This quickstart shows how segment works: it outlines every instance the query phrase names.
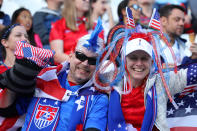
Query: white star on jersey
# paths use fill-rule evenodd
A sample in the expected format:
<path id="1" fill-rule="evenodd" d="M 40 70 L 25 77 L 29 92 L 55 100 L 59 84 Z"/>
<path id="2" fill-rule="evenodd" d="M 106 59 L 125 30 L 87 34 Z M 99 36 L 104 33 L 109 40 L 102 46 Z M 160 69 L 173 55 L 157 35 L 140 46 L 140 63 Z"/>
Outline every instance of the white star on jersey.
<path id="1" fill-rule="evenodd" d="M 74 102 L 77 104 L 78 104 L 77 111 L 78 111 L 84 107 L 83 105 L 85 100 L 85 97 L 84 96 L 80 96 L 82 97 Z"/>

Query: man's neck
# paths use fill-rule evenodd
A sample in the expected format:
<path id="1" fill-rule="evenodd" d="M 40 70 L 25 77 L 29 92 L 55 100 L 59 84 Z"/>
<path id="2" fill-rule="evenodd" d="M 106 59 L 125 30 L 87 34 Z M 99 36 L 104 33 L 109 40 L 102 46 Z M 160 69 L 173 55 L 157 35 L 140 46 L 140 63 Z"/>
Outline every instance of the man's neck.
<path id="1" fill-rule="evenodd" d="M 170 45 L 173 46 L 175 42 L 175 38 L 174 37 L 170 37 Z"/>

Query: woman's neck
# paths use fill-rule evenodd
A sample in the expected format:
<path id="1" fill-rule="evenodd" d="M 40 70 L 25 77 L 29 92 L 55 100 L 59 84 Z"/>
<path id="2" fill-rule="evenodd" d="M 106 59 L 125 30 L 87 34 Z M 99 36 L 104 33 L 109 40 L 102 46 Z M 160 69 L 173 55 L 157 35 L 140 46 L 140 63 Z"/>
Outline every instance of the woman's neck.
<path id="1" fill-rule="evenodd" d="M 6 49 L 6 56 L 4 62 L 5 65 L 9 67 L 12 67 L 14 65 L 15 59 L 14 51 L 7 48 Z"/>
<path id="2" fill-rule="evenodd" d="M 7 55 L 5 59 L 4 63 L 6 66 L 11 67 L 14 65 L 15 60 L 15 56 L 14 55 L 10 56 L 12 55 Z"/>
<path id="3" fill-rule="evenodd" d="M 131 80 L 132 87 L 135 88 L 140 86 L 141 84 L 142 86 L 143 80 Z"/>
<path id="4" fill-rule="evenodd" d="M 133 88 L 139 87 L 140 86 L 145 85 L 146 81 L 148 77 L 147 75 L 145 78 L 141 80 L 133 79 L 131 77 L 131 84 Z"/>

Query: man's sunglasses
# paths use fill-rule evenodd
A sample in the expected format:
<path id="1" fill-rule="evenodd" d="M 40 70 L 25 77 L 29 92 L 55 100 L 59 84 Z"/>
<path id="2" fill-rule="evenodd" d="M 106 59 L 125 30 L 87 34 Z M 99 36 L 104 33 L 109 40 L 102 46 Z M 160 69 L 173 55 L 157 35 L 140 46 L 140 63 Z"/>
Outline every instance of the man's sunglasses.
<path id="1" fill-rule="evenodd" d="M 91 65 L 96 65 L 96 60 L 98 60 L 94 57 L 88 57 L 84 54 L 81 52 L 75 51 L 75 55 L 77 59 L 83 62 L 83 61 L 88 60 L 88 64 Z"/>
<path id="2" fill-rule="evenodd" d="M 137 10 L 141 11 L 142 9 L 139 5 L 135 4 L 134 4 L 129 7 L 135 9 L 133 10 Z"/>

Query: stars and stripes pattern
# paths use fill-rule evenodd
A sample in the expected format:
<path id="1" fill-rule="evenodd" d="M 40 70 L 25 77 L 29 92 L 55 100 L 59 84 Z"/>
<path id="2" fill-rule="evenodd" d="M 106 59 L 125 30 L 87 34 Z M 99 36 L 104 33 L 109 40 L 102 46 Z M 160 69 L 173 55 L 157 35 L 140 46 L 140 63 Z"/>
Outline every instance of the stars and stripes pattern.
<path id="1" fill-rule="evenodd" d="M 35 47 L 29 44 L 25 41 L 18 41 L 16 47 L 16 49 L 15 54 L 17 58 L 25 58 L 30 60 L 34 62 L 39 66 L 42 67 L 46 67 L 48 64 L 50 60 L 53 56 L 55 52 L 51 50 L 47 49 L 43 49 L 41 48 Z"/>
<path id="2" fill-rule="evenodd" d="M 127 28 L 135 28 L 135 23 L 133 18 L 131 9 L 128 7 L 126 7 L 127 21 Z"/>
<path id="3" fill-rule="evenodd" d="M 196 92 L 197 84 L 197 64 L 191 64 L 193 65 L 189 65 L 187 73 L 187 86 L 182 93 L 174 95 L 174 99 L 177 104 L 179 108 L 177 109 L 174 108 L 170 102 L 168 102 L 167 109 L 167 120 L 168 124 L 171 129 L 172 130 L 176 130 L 181 129 L 181 131 L 186 130 L 197 130 L 197 125 L 196 121 L 197 117 L 197 90 Z"/>
<path id="4" fill-rule="evenodd" d="M 192 86 L 197 85 L 197 64 L 193 64 L 189 66 L 191 67 L 189 69 L 188 67 L 187 78 L 188 78 L 187 81 L 187 86 Z"/>
<path id="5" fill-rule="evenodd" d="M 153 13 L 151 19 L 149 23 L 149 27 L 150 27 L 157 30 L 161 31 L 160 17 L 160 16 L 157 10 L 155 9 L 157 8 L 154 8 Z"/>
<path id="6" fill-rule="evenodd" d="M 187 129 L 187 130 L 190 129 L 197 130 L 197 121 L 196 123 L 197 115 L 197 91 L 195 91 L 180 98 L 179 94 L 175 95 L 174 98 L 175 101 L 179 107 L 180 108 L 176 110 L 173 105 L 169 102 L 168 103 L 167 116 L 167 120 L 169 127 L 172 131 L 173 130 L 181 128 L 184 130 Z"/>

